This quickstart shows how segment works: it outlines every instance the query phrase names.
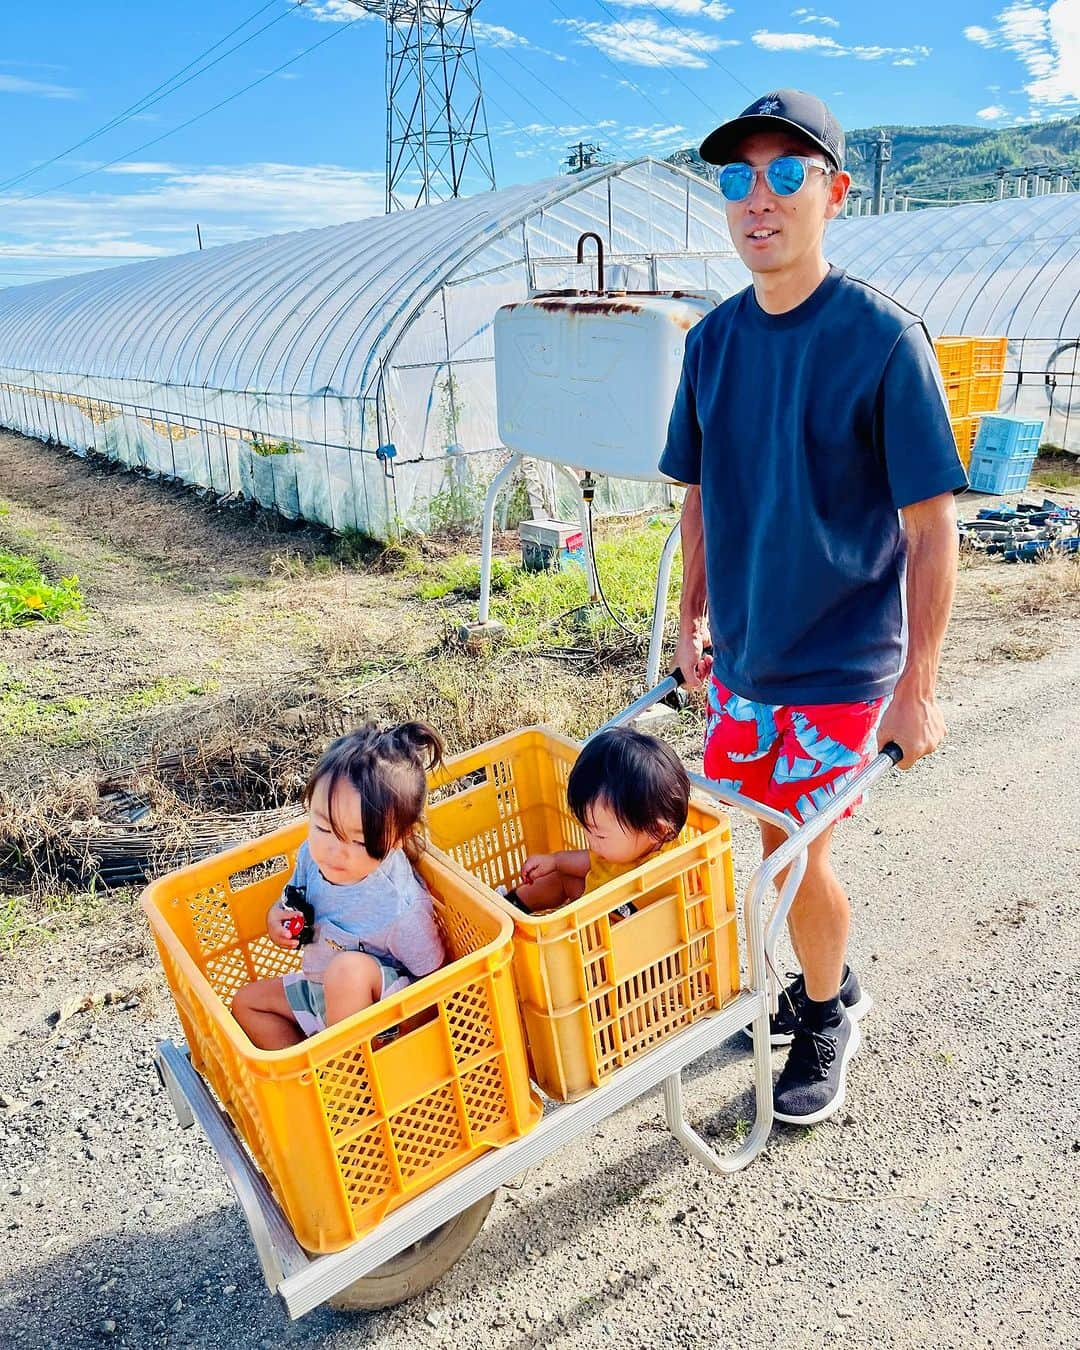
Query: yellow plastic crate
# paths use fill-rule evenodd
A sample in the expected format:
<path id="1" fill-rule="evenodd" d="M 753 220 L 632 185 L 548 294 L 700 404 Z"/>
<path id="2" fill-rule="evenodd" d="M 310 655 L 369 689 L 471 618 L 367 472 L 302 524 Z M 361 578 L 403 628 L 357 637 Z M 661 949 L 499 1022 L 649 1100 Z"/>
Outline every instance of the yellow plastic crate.
<path id="1" fill-rule="evenodd" d="M 241 984 L 299 967 L 300 953 L 277 948 L 265 934 L 265 915 L 289 877 L 307 828 L 302 821 L 152 882 L 141 897 L 194 1061 L 229 1113 L 286 1213 L 299 1242 L 311 1252 L 337 1251 L 374 1227 L 384 1215 L 488 1149 L 521 1136 L 539 1120 L 542 1105 L 531 1089 L 511 970 L 513 924 L 456 870 L 429 853 L 418 867 L 431 891 L 450 963 L 401 992 L 291 1048 L 269 1052 L 254 1048 L 227 1006 Z M 402 1024 L 398 1039 L 373 1044 L 377 1036 Z"/>
<path id="2" fill-rule="evenodd" d="M 1004 374 L 1009 340 L 1005 337 L 972 339 L 972 366 L 971 371 L 972 375 L 993 374 Z"/>
<path id="3" fill-rule="evenodd" d="M 971 392 L 969 408 L 972 413 L 997 412 L 1003 383 L 1003 373 L 974 375 L 971 381 Z"/>
<path id="4" fill-rule="evenodd" d="M 528 854 L 586 847 L 584 833 L 566 805 L 566 783 L 580 747 L 547 729 L 531 727 L 450 759 L 429 781 L 437 793 L 427 813 L 431 843 L 492 891 L 492 898 L 515 920 L 514 968 L 535 1082 L 553 1099 L 574 1100 L 668 1036 L 725 1004 L 739 989 L 739 961 L 729 823 L 726 815 L 693 801 L 680 846 L 546 916 L 524 916 L 493 893 L 495 886 L 514 887 Z M 612 921 L 612 911 L 631 900 L 639 911 L 628 918 Z"/>
<path id="5" fill-rule="evenodd" d="M 968 377 L 961 379 L 945 379 L 944 384 L 950 418 L 958 418 L 968 416 L 971 410 L 972 379 Z"/>
<path id="6" fill-rule="evenodd" d="M 947 384 L 968 379 L 974 372 L 973 360 L 974 356 L 974 339 L 963 337 L 941 337 L 934 341 L 934 347 L 943 380 Z"/>
<path id="7" fill-rule="evenodd" d="M 960 458 L 965 470 L 969 468 L 981 416 L 976 415 L 951 419 L 951 425 Z"/>

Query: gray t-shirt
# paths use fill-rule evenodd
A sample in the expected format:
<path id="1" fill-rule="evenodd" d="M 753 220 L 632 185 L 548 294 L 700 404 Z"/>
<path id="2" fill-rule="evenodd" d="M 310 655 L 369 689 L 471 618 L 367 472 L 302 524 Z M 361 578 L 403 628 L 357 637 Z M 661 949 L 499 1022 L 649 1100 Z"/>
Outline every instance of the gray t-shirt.
<path id="1" fill-rule="evenodd" d="M 321 982 L 332 958 L 338 951 L 364 951 L 379 959 L 399 965 L 416 978 L 438 969 L 444 961 L 444 948 L 435 919 L 431 895 L 401 848 L 390 851 L 371 875 L 356 884 L 334 885 L 322 876 L 305 843 L 300 848 L 291 884 L 303 888 L 314 911 L 314 938 L 303 949 L 302 971 L 306 978 Z"/>

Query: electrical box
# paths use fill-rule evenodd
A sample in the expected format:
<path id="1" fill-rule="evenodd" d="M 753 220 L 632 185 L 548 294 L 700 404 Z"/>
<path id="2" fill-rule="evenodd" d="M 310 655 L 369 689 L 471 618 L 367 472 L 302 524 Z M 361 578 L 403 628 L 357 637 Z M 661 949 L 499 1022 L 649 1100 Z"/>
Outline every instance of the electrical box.
<path id="1" fill-rule="evenodd" d="M 525 571 L 536 572 L 546 570 L 565 570 L 569 566 L 586 567 L 585 542 L 580 526 L 547 519 L 535 519 L 521 522 L 518 528 L 522 554 L 522 563 Z"/>

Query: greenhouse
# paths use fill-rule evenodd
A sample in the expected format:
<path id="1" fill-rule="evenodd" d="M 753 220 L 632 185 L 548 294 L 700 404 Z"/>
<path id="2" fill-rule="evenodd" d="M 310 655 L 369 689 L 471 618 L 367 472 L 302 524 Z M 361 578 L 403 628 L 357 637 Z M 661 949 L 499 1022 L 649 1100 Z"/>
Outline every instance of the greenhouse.
<path id="1" fill-rule="evenodd" d="M 476 518 L 487 482 L 502 458 L 496 431 L 491 324 L 496 308 L 535 289 L 594 284 L 591 266 L 574 263 L 577 237 L 588 229 L 603 233 L 610 261 L 631 266 L 631 284 L 650 288 L 711 287 L 725 294 L 741 284 L 717 192 L 700 178 L 666 164 L 645 160 L 338 226 L 267 238 L 0 292 L 0 423 L 81 451 L 90 450 L 224 494 L 241 494 L 283 513 L 386 537 L 401 523 L 413 528 Z M 605 483 L 608 507 L 642 505 L 664 493 L 660 485 Z"/>
<path id="2" fill-rule="evenodd" d="M 1005 336 L 1010 340 L 1000 410 L 1045 421 L 1044 440 L 1080 454 L 1080 194 L 1069 193 L 841 220 L 831 226 L 827 250 L 831 259 L 922 315 L 933 335 Z"/>
<path id="3" fill-rule="evenodd" d="M 709 183 L 678 167 L 646 159 L 357 222 L 257 240 L 0 291 L 0 423 L 84 453 L 88 450 L 225 495 L 243 495 L 281 513 L 386 537 L 402 525 L 417 529 L 476 518 L 487 483 L 505 457 L 496 432 L 492 319 L 499 306 L 535 290 L 595 285 L 592 265 L 575 263 L 576 240 L 589 229 L 604 237 L 609 263 L 626 265 L 631 289 L 710 289 L 723 298 L 749 280 L 730 243 L 721 198 Z M 1002 407 L 1048 420 L 1047 439 L 1080 451 L 1080 195 L 1069 194 L 835 221 L 827 245 L 831 258 L 925 316 L 932 333 L 1008 335 L 1009 357 Z M 606 481 L 599 501 L 611 510 L 664 501 L 664 485 Z"/>

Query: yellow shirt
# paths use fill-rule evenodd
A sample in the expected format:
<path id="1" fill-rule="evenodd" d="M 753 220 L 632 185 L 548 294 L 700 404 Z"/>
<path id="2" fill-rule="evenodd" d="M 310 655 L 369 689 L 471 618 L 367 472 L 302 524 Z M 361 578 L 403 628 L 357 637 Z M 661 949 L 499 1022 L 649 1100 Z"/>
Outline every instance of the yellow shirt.
<path id="1" fill-rule="evenodd" d="M 681 840 L 677 837 L 642 857 L 625 862 L 616 862 L 600 858 L 589 849 L 589 869 L 585 879 L 585 893 L 595 890 L 607 883 L 623 876 L 663 853 L 672 850 Z"/>

